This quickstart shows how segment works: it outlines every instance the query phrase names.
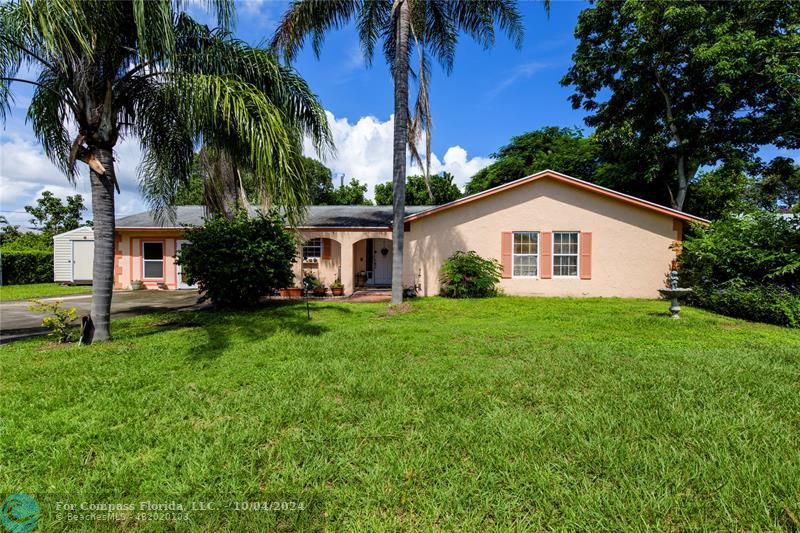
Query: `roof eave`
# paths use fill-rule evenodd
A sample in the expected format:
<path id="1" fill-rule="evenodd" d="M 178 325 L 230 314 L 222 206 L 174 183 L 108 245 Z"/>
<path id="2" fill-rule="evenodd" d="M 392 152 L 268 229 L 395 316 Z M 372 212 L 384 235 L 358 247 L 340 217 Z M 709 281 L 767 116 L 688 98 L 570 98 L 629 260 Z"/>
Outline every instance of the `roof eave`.
<path id="1" fill-rule="evenodd" d="M 704 224 L 710 224 L 708 220 L 623 193 L 551 170 L 547 169 L 528 176 L 443 204 L 430 209 L 406 216 L 404 220 L 410 222 L 432 214 L 438 213 L 447 209 L 475 201 L 540 179 L 548 177 L 593 191 L 647 209 L 690 222 L 696 222 Z"/>

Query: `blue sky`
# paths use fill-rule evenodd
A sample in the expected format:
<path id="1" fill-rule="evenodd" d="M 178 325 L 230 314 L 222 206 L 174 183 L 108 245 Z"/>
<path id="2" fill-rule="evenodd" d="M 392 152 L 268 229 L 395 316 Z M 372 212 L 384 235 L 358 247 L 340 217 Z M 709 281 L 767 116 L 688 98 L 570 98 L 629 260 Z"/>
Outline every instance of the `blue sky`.
<path id="1" fill-rule="evenodd" d="M 553 2 L 549 18 L 540 2 L 523 1 L 519 4 L 524 17 L 525 39 L 520 50 L 500 34 L 495 47 L 487 51 L 464 35 L 459 45 L 454 70 L 449 76 L 437 65 L 433 70 L 431 98 L 434 125 L 432 171 L 449 170 L 460 184 L 491 161 L 491 154 L 515 135 L 549 125 L 583 127 L 584 112 L 572 109 L 567 99 L 572 92 L 558 83 L 568 68 L 576 42 L 572 34 L 579 12 L 589 5 L 584 2 Z M 338 152 L 325 161 L 337 174 L 367 182 L 371 197 L 374 185 L 391 177 L 392 83 L 382 55 L 376 55 L 372 68 L 366 68 L 352 27 L 329 33 L 318 60 L 308 46 L 294 63 L 328 111 Z M 75 188 L 67 183 L 65 178 L 46 160 L 24 119 L 29 93 L 27 87 L 16 86 L 17 102 L 0 136 L 0 210 L 11 222 L 25 226 L 28 220 L 22 206 L 32 203 L 45 188 L 61 196 L 80 193 L 89 200 L 88 173 L 85 168 Z M 287 4 L 282 1 L 250 1 L 238 3 L 235 35 L 255 45 L 269 40 Z M 136 170 L 140 155 L 137 143 L 126 140 L 116 148 L 117 170 L 123 193 L 117 197 L 117 212 L 121 215 L 146 209 L 137 189 Z M 189 12 L 199 20 L 211 21 L 195 3 Z"/>
<path id="2" fill-rule="evenodd" d="M 470 175 L 491 162 L 490 154 L 509 140 L 511 136 L 547 125 L 569 126 L 582 124 L 583 113 L 572 110 L 567 100 L 570 91 L 557 83 L 568 67 L 575 42 L 572 35 L 577 15 L 587 4 L 580 2 L 554 2 L 549 19 L 540 2 L 520 2 L 526 31 L 523 47 L 518 50 L 502 35 L 493 49 L 485 50 L 465 36 L 460 42 L 454 70 L 449 76 L 436 65 L 432 79 L 432 92 L 434 171 L 449 170 L 463 183 Z M 325 162 L 337 173 L 368 182 L 371 196 L 374 184 L 391 178 L 392 87 L 390 76 L 382 56 L 377 55 L 371 69 L 365 66 L 355 33 L 350 27 L 328 34 L 320 59 L 315 58 L 308 47 L 294 63 L 328 110 L 337 146 L 336 155 Z M 16 85 L 16 106 L 0 135 L 0 210 L 12 223 L 28 225 L 23 206 L 31 203 L 47 188 L 62 197 L 80 192 L 87 200 L 90 195 L 85 168 L 75 188 L 45 158 L 25 121 L 25 113 L 30 93 L 27 87 Z M 268 40 L 287 4 L 283 1 L 248 1 L 237 4 L 236 36 L 255 44 Z M 127 140 L 117 147 L 118 172 L 123 190 L 117 198 L 117 211 L 121 215 L 146 209 L 138 192 L 135 176 L 140 154 L 137 144 Z M 189 11 L 200 20 L 208 20 L 201 8 L 192 6 Z"/>

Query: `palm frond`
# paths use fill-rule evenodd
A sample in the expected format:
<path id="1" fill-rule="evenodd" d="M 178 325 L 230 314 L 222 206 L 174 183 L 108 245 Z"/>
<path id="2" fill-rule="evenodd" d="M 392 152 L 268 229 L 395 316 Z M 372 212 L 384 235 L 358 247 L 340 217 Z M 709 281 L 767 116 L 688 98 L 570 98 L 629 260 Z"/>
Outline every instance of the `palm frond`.
<path id="1" fill-rule="evenodd" d="M 287 118 L 283 110 L 256 86 L 237 78 L 195 73 L 174 74 L 160 85 L 135 111 L 139 126 L 138 134 L 147 155 L 140 169 L 140 177 L 145 195 L 154 209 L 164 209 L 174 195 L 179 176 L 188 175 L 193 145 L 201 143 L 223 150 L 239 165 L 252 170 L 258 177 L 262 196 L 271 198 L 274 204 L 283 206 L 291 223 L 299 222 L 309 194 L 299 165 L 304 131 Z"/>
<path id="2" fill-rule="evenodd" d="M 298 128 L 303 135 L 308 136 L 321 156 L 327 155 L 334 150 L 324 111 L 306 82 L 291 68 L 278 62 L 275 55 L 263 49 L 252 47 L 243 41 L 228 36 L 218 31 L 211 31 L 186 19 L 179 26 L 179 52 L 175 69 L 187 73 L 205 73 L 223 76 L 234 76 L 241 81 L 251 84 L 265 93 L 270 100 L 283 110 L 286 120 L 292 128 Z"/>
<path id="3" fill-rule="evenodd" d="M 339 29 L 351 21 L 363 6 L 363 0 L 294 0 L 279 25 L 272 40 L 271 47 L 290 61 L 294 59 L 304 43 L 306 38 L 310 35 L 314 54 L 319 57 L 326 32 L 332 29 Z"/>
<path id="4" fill-rule="evenodd" d="M 381 38 L 390 19 L 392 4 L 390 0 L 375 0 L 365 2 L 358 16 L 358 20 L 357 25 L 362 52 L 367 65 L 371 66 L 377 41 Z"/>
<path id="5" fill-rule="evenodd" d="M 71 149 L 72 145 L 67 126 L 73 115 L 63 96 L 69 94 L 63 78 L 50 70 L 44 70 L 37 79 L 38 85 L 32 96 L 27 115 L 34 134 L 40 142 L 45 153 L 52 163 L 64 173 L 70 182 L 74 182 L 76 177 L 75 160 Z"/>

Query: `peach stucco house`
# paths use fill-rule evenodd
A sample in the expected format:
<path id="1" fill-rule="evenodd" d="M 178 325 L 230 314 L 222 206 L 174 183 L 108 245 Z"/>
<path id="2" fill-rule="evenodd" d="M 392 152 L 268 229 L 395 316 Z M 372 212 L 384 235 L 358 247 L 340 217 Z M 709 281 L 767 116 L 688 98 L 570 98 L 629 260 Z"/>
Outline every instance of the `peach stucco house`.
<path id="1" fill-rule="evenodd" d="M 531 295 L 657 297 L 675 254 L 673 245 L 682 240 L 685 223 L 703 219 L 548 170 L 439 206 L 408 206 L 405 219 L 405 286 L 416 286 L 420 295 L 436 295 L 441 263 L 456 250 L 473 250 L 484 257 L 495 258 L 503 264 L 502 287 L 506 294 Z M 294 270 L 298 278 L 303 270 L 313 270 L 328 284 L 340 277 L 347 294 L 360 287 L 390 285 L 392 256 L 391 207 L 353 206 L 311 206 L 299 232 L 302 244 Z M 115 287 L 127 288 L 133 280 L 142 279 L 147 287 L 186 288 L 173 257 L 182 244 L 183 226 L 203 224 L 204 211 L 200 206 L 179 206 L 174 226 L 159 226 L 147 212 L 117 219 Z"/>

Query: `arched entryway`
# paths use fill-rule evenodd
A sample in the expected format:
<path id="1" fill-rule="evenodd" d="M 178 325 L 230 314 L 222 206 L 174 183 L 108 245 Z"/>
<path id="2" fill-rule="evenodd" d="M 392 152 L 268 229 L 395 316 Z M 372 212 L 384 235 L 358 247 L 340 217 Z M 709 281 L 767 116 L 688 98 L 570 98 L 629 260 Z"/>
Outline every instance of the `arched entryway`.
<path id="1" fill-rule="evenodd" d="M 361 287 L 390 286 L 392 274 L 392 240 L 384 238 L 366 238 L 353 243 L 353 260 L 355 287 Z"/>

